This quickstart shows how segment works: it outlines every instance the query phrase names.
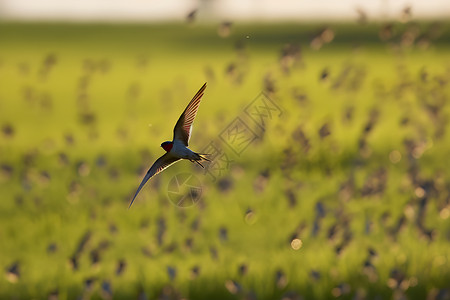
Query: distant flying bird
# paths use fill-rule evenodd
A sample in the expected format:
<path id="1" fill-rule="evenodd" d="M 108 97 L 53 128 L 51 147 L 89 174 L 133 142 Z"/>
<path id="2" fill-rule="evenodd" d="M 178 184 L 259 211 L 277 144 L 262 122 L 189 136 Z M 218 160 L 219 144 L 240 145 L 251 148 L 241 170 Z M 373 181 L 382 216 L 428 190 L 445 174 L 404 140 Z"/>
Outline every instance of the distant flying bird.
<path id="1" fill-rule="evenodd" d="M 189 24 L 190 23 L 194 22 L 197 14 L 197 9 L 193 9 L 195 10 L 190 11 L 186 18 L 186 20 Z"/>
<path id="2" fill-rule="evenodd" d="M 161 146 L 166 152 L 164 155 L 157 159 L 148 171 L 138 188 L 128 208 L 130 208 L 138 194 L 147 181 L 155 175 L 161 172 L 173 164 L 181 159 L 187 159 L 192 162 L 195 162 L 202 167 L 204 166 L 200 162 L 203 160 L 210 161 L 204 156 L 208 154 L 197 153 L 192 151 L 187 147 L 192 130 L 192 125 L 197 113 L 200 103 L 202 97 L 206 88 L 206 82 L 194 96 L 178 120 L 174 128 L 173 141 L 166 141 L 161 144 Z"/>

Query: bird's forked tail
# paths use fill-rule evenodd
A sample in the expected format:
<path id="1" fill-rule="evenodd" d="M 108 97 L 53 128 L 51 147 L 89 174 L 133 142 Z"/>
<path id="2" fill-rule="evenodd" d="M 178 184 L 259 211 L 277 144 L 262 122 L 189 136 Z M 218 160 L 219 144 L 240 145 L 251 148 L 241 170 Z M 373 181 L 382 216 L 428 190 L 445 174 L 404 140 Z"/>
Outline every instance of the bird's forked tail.
<path id="1" fill-rule="evenodd" d="M 195 158 L 191 160 L 191 162 L 195 162 L 203 168 L 205 167 L 199 162 L 203 161 L 206 161 L 211 162 L 211 160 L 207 157 L 211 154 L 196 153 L 195 152 L 196 156 Z"/>

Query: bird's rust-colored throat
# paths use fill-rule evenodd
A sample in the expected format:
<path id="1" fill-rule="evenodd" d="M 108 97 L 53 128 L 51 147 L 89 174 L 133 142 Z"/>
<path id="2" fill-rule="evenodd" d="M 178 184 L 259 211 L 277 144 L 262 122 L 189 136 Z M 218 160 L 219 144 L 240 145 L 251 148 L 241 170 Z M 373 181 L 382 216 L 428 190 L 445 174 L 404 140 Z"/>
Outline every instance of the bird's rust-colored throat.
<path id="1" fill-rule="evenodd" d="M 173 146 L 173 142 L 165 142 L 161 144 L 162 147 L 166 152 L 170 152 Z"/>

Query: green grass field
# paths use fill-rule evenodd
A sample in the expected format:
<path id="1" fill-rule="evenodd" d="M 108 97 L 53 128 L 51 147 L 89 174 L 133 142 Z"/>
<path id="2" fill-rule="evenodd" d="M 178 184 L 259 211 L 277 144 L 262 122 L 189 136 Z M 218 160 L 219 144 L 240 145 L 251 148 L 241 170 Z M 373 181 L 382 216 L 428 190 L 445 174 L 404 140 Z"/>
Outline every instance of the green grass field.
<path id="1" fill-rule="evenodd" d="M 450 103 L 450 24 L 393 24 L 392 29 L 381 24 L 357 25 L 341 24 L 324 27 L 317 24 L 234 24 L 228 37 L 219 37 L 216 26 L 195 24 L 131 25 L 0 24 L 0 267 L 4 274 L 0 279 L 0 299 L 431 299 L 450 299 Z M 128 204 L 147 169 L 163 152 L 159 143 L 171 139 L 173 126 L 190 99 L 204 82 L 208 82 L 189 145 L 195 151 L 206 150 L 212 141 L 223 154 L 208 172 L 189 162 L 179 162 L 148 183 L 129 211 Z M 171 179 L 179 173 L 193 174 L 202 189 L 200 201 L 190 207 L 175 206 L 169 194 Z M 237 145 L 229 135 L 232 122 L 238 117 L 250 128 L 251 143 L 242 137 Z M 255 124 L 249 113 L 257 109 L 264 115 L 264 131 Z M 261 95 L 274 111 L 257 105 Z"/>

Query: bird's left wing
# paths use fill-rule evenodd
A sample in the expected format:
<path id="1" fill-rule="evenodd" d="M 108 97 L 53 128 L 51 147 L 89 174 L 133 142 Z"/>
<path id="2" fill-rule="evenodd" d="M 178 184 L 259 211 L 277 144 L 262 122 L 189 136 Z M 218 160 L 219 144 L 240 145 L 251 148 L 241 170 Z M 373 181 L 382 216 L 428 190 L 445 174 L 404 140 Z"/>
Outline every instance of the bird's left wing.
<path id="1" fill-rule="evenodd" d="M 169 153 L 166 153 L 155 161 L 155 162 L 148 171 L 143 179 L 136 192 L 131 202 L 130 203 L 129 208 L 130 208 L 138 194 L 147 181 L 155 175 L 167 168 L 174 163 L 180 159 L 178 158 L 173 156 Z"/>
<path id="2" fill-rule="evenodd" d="M 199 107 L 200 101 L 203 95 L 206 88 L 206 82 L 199 90 L 190 102 L 180 117 L 175 126 L 174 131 L 174 140 L 178 140 L 182 141 L 185 146 L 188 146 L 188 144 L 192 128 L 192 124 L 196 116 Z"/>

